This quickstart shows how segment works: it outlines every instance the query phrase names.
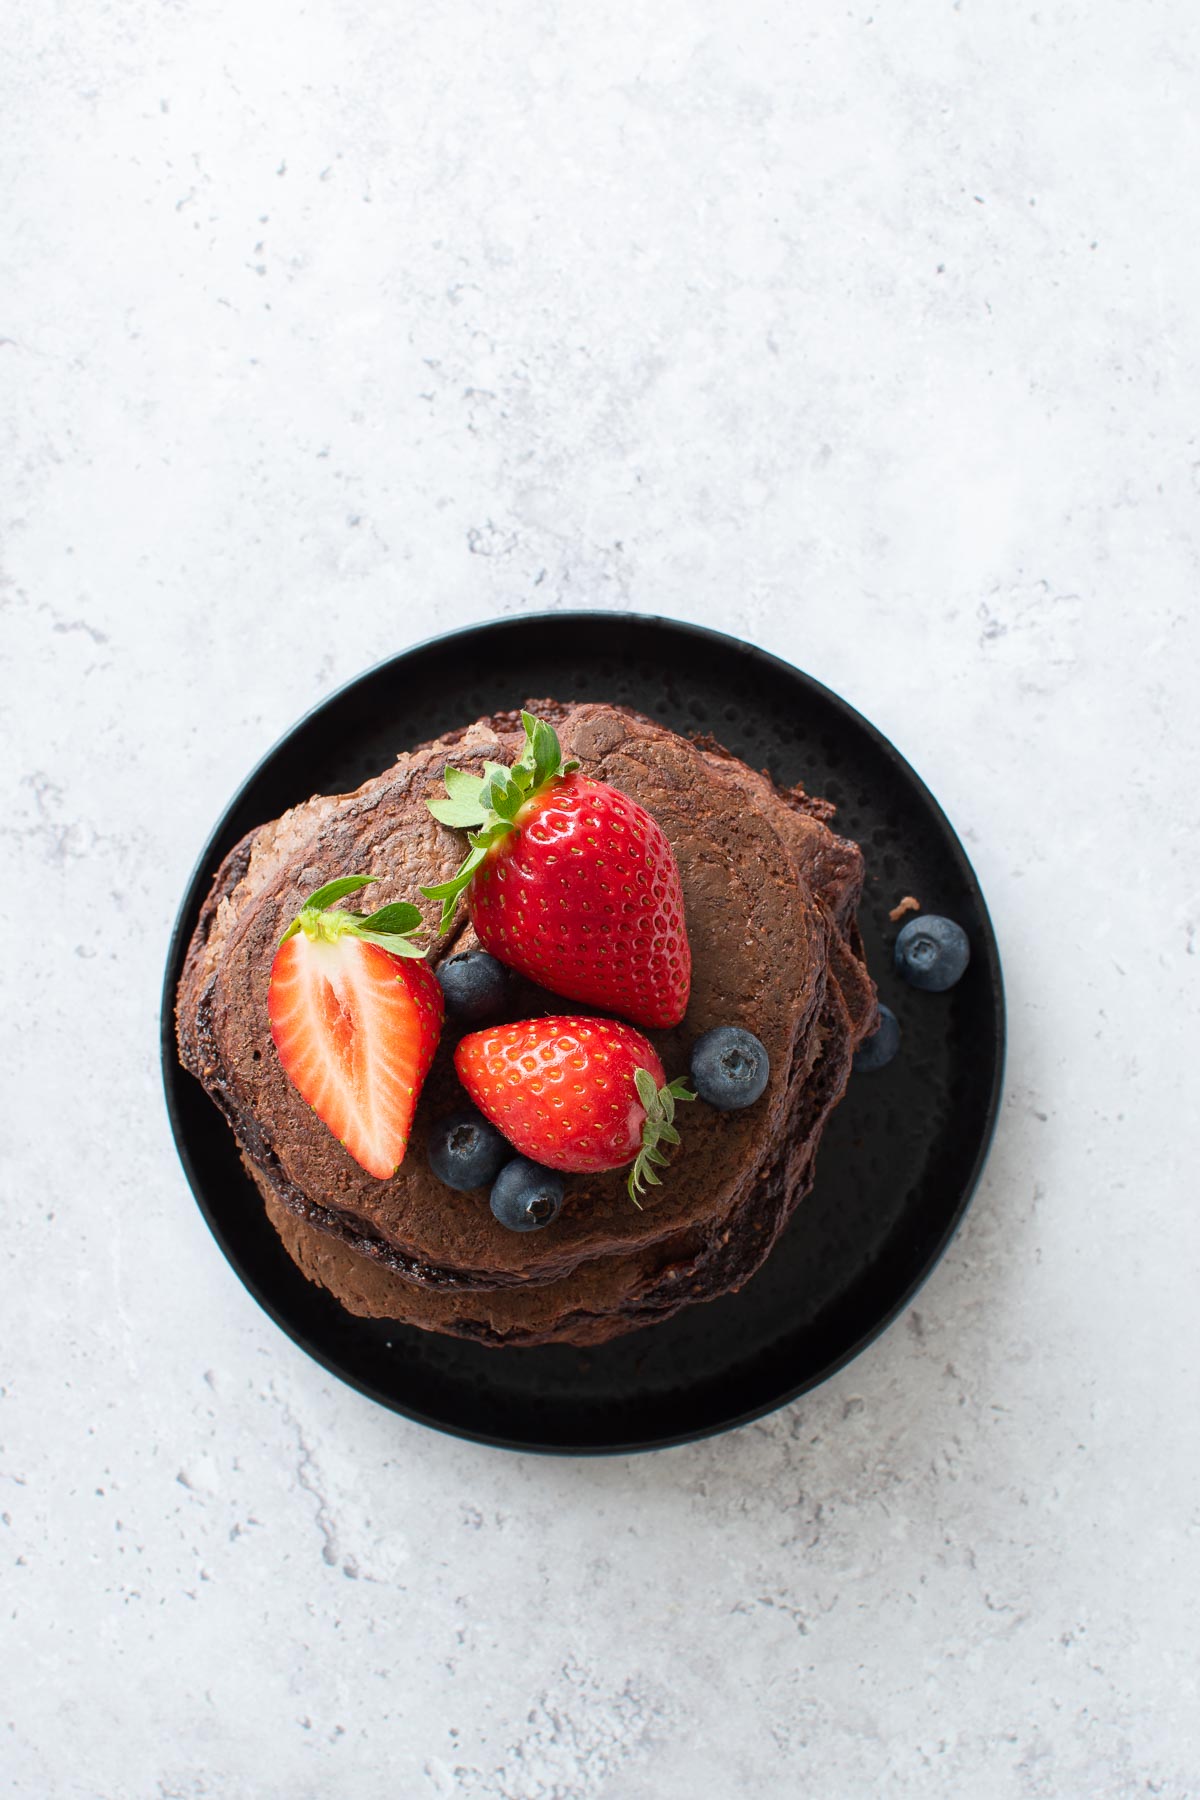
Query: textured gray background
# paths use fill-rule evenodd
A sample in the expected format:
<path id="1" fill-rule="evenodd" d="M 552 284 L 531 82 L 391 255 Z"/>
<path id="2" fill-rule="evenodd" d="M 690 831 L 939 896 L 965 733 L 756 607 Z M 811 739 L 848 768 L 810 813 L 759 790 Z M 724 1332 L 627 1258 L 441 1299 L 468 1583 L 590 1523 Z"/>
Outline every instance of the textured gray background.
<path id="1" fill-rule="evenodd" d="M 1197 931 L 1198 51 L 1194 0 L 1015 7 L 1002 0 L 859 5 L 329 0 L 18 0 L 6 10 L 0 81 L 4 217 L 0 306 L 4 856 L 0 1469 L 0 1785 L 13 1795 L 139 1800 L 498 1797 L 519 1800 L 1200 1795 L 1197 1681 Z M 297 714 L 363 666 L 443 625 L 575 604 L 664 612 L 745 634 L 839 689 L 902 746 L 963 831 L 994 909 L 1010 985 L 1012 1048 L 1001 1133 L 970 1219 L 911 1312 L 827 1388 L 760 1425 L 686 1450 L 606 1465 L 508 1457 L 421 1432 L 340 1388 L 260 1317 L 205 1233 L 173 1155 L 155 1070 L 158 985 L 170 921 L 194 855 L 244 771 Z"/>

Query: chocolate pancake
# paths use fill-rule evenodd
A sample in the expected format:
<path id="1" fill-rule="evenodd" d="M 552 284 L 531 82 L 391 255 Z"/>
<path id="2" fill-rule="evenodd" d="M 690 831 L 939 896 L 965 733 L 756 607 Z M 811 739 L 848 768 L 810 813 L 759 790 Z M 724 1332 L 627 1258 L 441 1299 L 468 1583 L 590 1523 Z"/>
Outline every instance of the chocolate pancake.
<path id="1" fill-rule="evenodd" d="M 177 1004 L 181 1056 L 227 1116 L 286 1246 L 308 1275 L 330 1287 L 353 1311 L 391 1317 L 493 1343 L 594 1342 L 740 1284 L 761 1262 L 811 1179 L 812 1158 L 826 1117 L 843 1090 L 854 1046 L 875 1022 L 875 1001 L 853 924 L 863 874 L 860 852 L 829 829 L 827 807 L 795 790 L 781 790 L 712 743 L 695 744 L 620 708 L 538 702 L 529 708 L 554 723 L 566 753 L 579 758 L 584 771 L 631 794 L 658 818 L 679 859 L 693 958 L 693 987 L 687 1017 L 676 1031 L 650 1034 L 670 1075 L 684 1071 L 691 1039 L 714 1023 L 740 1023 L 755 1031 L 771 1054 L 771 1080 L 761 1101 L 743 1113 L 719 1114 L 699 1101 L 685 1111 L 683 1143 L 642 1213 L 630 1206 L 621 1172 L 569 1178 L 567 1203 L 553 1227 L 537 1234 L 511 1234 L 493 1221 L 484 1196 L 455 1194 L 431 1176 L 424 1151 L 429 1122 L 462 1103 L 451 1060 L 457 1034 L 449 1024 L 420 1103 L 408 1155 L 394 1178 L 380 1183 L 362 1171 L 305 1106 L 277 1065 L 266 1015 L 267 977 L 278 936 L 309 891 L 340 873 L 378 873 L 373 903 L 418 898 L 417 888 L 445 879 L 461 856 L 461 839 L 433 821 L 423 802 L 439 791 L 444 764 L 480 770 L 485 759 L 510 761 L 521 745 L 519 715 L 500 715 L 401 756 L 392 768 L 350 796 L 314 799 L 248 836 L 221 866 L 189 951 Z M 528 987 L 515 999 L 514 1016 L 562 1010 L 561 1002 Z M 464 919 L 430 952 L 433 961 L 474 940 Z"/>

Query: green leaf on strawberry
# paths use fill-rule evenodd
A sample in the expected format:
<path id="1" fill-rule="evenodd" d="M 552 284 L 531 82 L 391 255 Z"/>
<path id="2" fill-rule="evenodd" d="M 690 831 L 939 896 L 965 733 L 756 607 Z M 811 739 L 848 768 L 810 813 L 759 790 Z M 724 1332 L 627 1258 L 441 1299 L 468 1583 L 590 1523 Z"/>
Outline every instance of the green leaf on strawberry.
<path id="1" fill-rule="evenodd" d="M 449 767 L 444 772 L 447 798 L 427 801 L 428 810 L 437 820 L 451 828 L 469 830 L 470 853 L 449 881 L 420 889 L 423 894 L 443 901 L 439 930 L 445 931 L 451 923 L 458 897 L 464 891 L 491 846 L 514 830 L 517 813 L 552 781 L 577 769 L 578 761 L 564 761 L 557 735 L 548 724 L 522 711 L 526 743 L 520 759 L 510 767 L 486 761 L 482 777 Z"/>
<path id="2" fill-rule="evenodd" d="M 448 794 L 452 800 L 468 804 L 473 803 L 478 804 L 485 778 L 448 767 L 444 777 Z"/>
<path id="3" fill-rule="evenodd" d="M 654 1166 L 666 1166 L 668 1159 L 659 1147 L 663 1143 L 677 1145 L 681 1140 L 674 1125 L 675 1105 L 677 1101 L 693 1102 L 696 1097 L 682 1077 L 660 1088 L 650 1071 L 639 1067 L 634 1076 L 635 1085 L 646 1114 L 642 1129 L 642 1147 L 627 1177 L 627 1192 L 636 1207 L 641 1208 L 640 1196 L 646 1185 L 662 1185 Z"/>
<path id="4" fill-rule="evenodd" d="M 335 906 L 334 902 L 379 880 L 370 876 L 348 876 L 326 883 L 310 896 L 279 940 L 281 945 L 302 932 L 310 938 L 333 942 L 344 936 L 352 936 L 377 945 L 395 955 L 415 958 L 426 956 L 426 947 L 412 940 L 423 927 L 420 909 L 410 902 L 393 903 L 369 915 Z"/>
<path id="5" fill-rule="evenodd" d="M 321 910 L 331 907 L 336 901 L 377 881 L 378 877 L 356 875 L 338 878 L 326 884 L 314 892 L 305 903 L 306 908 Z M 294 923 L 293 929 L 298 928 L 298 924 Z"/>
<path id="6" fill-rule="evenodd" d="M 427 801 L 428 810 L 441 823 L 453 829 L 466 829 L 481 823 L 481 808 L 478 801 L 461 801 L 449 798 L 444 800 L 438 799 Z M 447 769 L 447 776 L 458 772 Z"/>
<path id="7" fill-rule="evenodd" d="M 365 917 L 363 925 L 374 933 L 397 934 L 408 934 L 413 932 L 422 924 L 422 916 L 419 908 L 408 901 L 390 904 Z"/>

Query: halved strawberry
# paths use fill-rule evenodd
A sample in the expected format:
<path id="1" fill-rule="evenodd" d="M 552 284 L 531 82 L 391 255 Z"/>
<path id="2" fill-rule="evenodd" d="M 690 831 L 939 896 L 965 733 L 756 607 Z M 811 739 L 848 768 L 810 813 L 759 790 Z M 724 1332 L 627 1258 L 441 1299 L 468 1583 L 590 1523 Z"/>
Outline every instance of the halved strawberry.
<path id="1" fill-rule="evenodd" d="M 369 916 L 335 908 L 332 903 L 377 878 L 354 876 L 333 881 L 313 894 L 284 934 L 273 961 L 267 998 L 272 1034 L 284 1070 L 314 1112 L 369 1175 L 390 1179 L 404 1157 L 416 1102 L 438 1045 L 443 1016 L 443 992 L 411 936 L 421 921 L 417 907 L 394 903 Z"/>
<path id="2" fill-rule="evenodd" d="M 426 803 L 440 823 L 469 830 L 470 852 L 452 880 L 421 891 L 443 901 L 442 930 L 450 924 L 458 897 L 466 889 L 472 922 L 482 945 L 502 961 L 558 995 L 615 1011 L 643 1026 L 662 1029 L 681 1022 L 690 992 L 691 964 L 679 870 L 670 844 L 656 820 L 627 794 L 579 774 L 576 762 L 564 762 L 556 734 L 548 724 L 522 713 L 527 743 L 521 759 L 509 769 L 489 762 L 482 777 L 446 769 L 447 799 Z"/>
<path id="3" fill-rule="evenodd" d="M 680 1142 L 673 1124 L 675 1101 L 695 1099 L 681 1079 L 666 1085 L 662 1064 L 648 1040 L 623 1022 L 577 1016 L 551 1016 L 492 1027 L 463 1037 L 454 1055 L 460 1080 L 478 1107 L 523 1155 L 547 1167 L 574 1172 L 598 1172 L 634 1163 L 626 1186 L 636 1205 L 644 1184 L 661 1185 L 655 1169 L 668 1161 L 659 1144 Z"/>

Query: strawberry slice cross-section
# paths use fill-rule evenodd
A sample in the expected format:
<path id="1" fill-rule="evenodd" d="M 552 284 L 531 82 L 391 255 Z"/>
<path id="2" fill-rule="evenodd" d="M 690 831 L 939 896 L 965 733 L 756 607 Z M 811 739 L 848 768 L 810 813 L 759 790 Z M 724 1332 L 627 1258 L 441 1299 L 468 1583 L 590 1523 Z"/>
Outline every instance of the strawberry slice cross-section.
<path id="1" fill-rule="evenodd" d="M 284 1071 L 303 1098 L 359 1165 L 375 1178 L 390 1179 L 404 1158 L 417 1100 L 437 1048 L 443 1019 L 442 991 L 412 936 L 421 921 L 417 907 L 398 902 L 368 916 L 338 908 L 333 903 L 376 878 L 352 875 L 330 883 L 311 896 L 280 941 L 272 966 L 268 995 L 271 1032 Z"/>

